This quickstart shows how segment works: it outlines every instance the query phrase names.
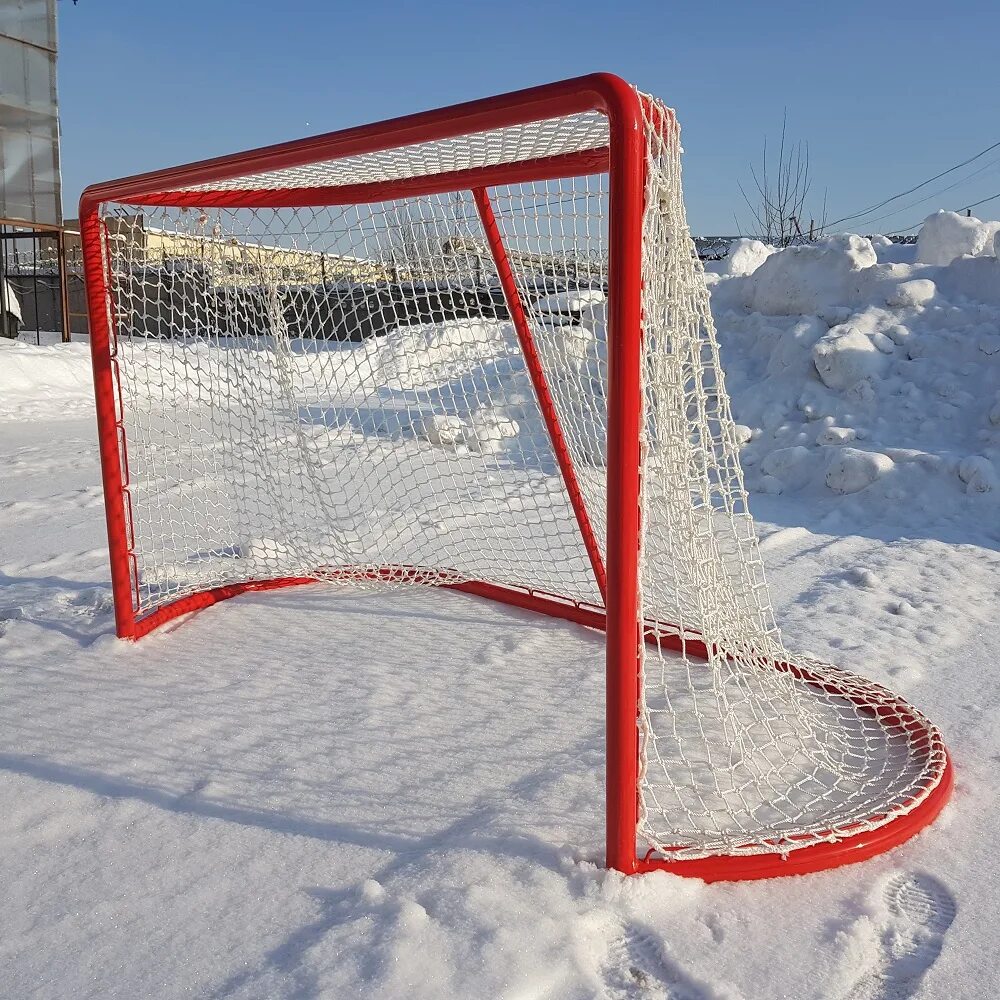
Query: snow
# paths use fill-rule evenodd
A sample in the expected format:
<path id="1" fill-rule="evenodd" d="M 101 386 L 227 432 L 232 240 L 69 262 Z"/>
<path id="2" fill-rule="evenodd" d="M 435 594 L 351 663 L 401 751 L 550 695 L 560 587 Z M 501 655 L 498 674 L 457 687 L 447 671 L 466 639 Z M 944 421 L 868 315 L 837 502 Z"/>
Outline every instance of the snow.
<path id="1" fill-rule="evenodd" d="M 357 353 L 361 355 L 350 381 L 357 386 L 373 380 L 390 388 L 421 389 L 435 389 L 464 373 L 463 360 L 470 351 L 491 338 L 483 336 L 483 330 L 503 325 L 504 333 L 496 356 L 490 360 L 496 362 L 517 356 L 518 351 L 517 340 L 511 325 L 489 320 L 468 320 L 416 325 L 405 328 L 405 335 L 384 340 L 373 338 L 367 341 Z"/>
<path id="2" fill-rule="evenodd" d="M 942 294 L 950 300 L 958 302 L 968 301 L 1000 307 L 1000 260 L 994 257 L 958 258 L 936 278 Z"/>
<path id="3" fill-rule="evenodd" d="M 850 235 L 831 237 L 815 244 L 790 247 L 783 252 L 769 255 L 752 274 L 753 290 L 751 306 L 754 311 L 768 315 L 817 314 L 850 300 L 859 286 L 859 274 L 877 263 L 876 254 L 870 242 L 862 237 Z"/>
<path id="4" fill-rule="evenodd" d="M 27 416 L 33 414 L 62 412 L 67 408 L 80 409 L 93 407 L 93 387 L 89 348 L 86 343 L 59 344 L 55 342 L 41 346 L 0 338 L 0 418 L 15 412 Z"/>
<path id="5" fill-rule="evenodd" d="M 861 515 L 890 526 L 887 530 L 919 532 L 928 517 L 959 525 L 974 522 L 997 523 L 996 464 L 1000 459 L 1000 261 L 992 257 L 958 257 L 946 266 L 875 262 L 858 236 L 773 254 L 749 277 L 718 278 L 712 292 L 736 419 L 749 429 L 750 437 L 741 454 L 750 491 L 812 498 L 831 515 L 838 510 L 845 524 Z M 772 308 L 778 276 L 789 300 L 810 308 L 786 317 Z M 771 309 L 768 315 L 751 307 L 762 301 Z M 824 260 L 832 272 L 824 277 L 820 262 Z"/>
<path id="6" fill-rule="evenodd" d="M 581 289 L 577 290 L 555 293 L 538 299 L 534 306 L 536 313 L 567 314 L 579 313 L 592 307 L 601 305 L 606 299 L 606 295 L 603 291 L 595 289 Z"/>
<path id="7" fill-rule="evenodd" d="M 642 998 L 864 1000 L 991 997 L 1000 973 L 994 938 L 1000 858 L 1000 690 L 995 602 L 1000 576 L 1000 306 L 995 257 L 956 257 L 944 264 L 890 259 L 883 243 L 853 237 L 783 252 L 712 275 L 713 300 L 745 468 L 779 617 L 791 643 L 893 687 L 943 727 L 959 777 L 954 801 L 931 828 L 890 854 L 831 872 L 759 883 L 706 885 L 663 873 L 628 879 L 600 870 L 603 830 L 603 674 L 599 636 L 450 591 L 415 588 L 376 593 L 317 585 L 229 600 L 130 645 L 114 639 L 87 345 L 0 344 L 0 883 L 5 901 L 4 990 L 11 997 Z M 405 347 L 380 348 L 378 341 L 332 348 L 323 362 L 438 389 L 452 378 L 470 322 L 409 328 Z M 401 403 L 399 429 L 431 449 L 504 448 L 540 432 L 523 413 L 483 408 L 430 420 Z M 601 302 L 581 306 L 579 324 L 546 326 L 547 335 L 580 338 L 568 362 L 599 396 L 606 345 Z M 170 364 L 162 344 L 144 345 L 148 365 Z M 523 371 L 508 372 L 509 388 L 530 393 Z M 169 417 L 172 397 L 150 401 Z"/>
<path id="8" fill-rule="evenodd" d="M 878 264 L 890 264 L 894 263 L 911 264 L 915 263 L 917 259 L 917 248 L 916 243 L 895 243 L 889 237 L 874 235 L 869 238 L 876 253 Z"/>
<path id="9" fill-rule="evenodd" d="M 754 273 L 767 258 L 774 253 L 776 249 L 758 240 L 743 238 L 732 241 L 726 256 L 712 268 L 713 272 L 726 276 L 745 276 Z"/>
<path id="10" fill-rule="evenodd" d="M 817 341 L 812 350 L 812 360 L 821 381 L 829 388 L 837 390 L 851 389 L 865 380 L 877 379 L 885 366 L 884 349 L 880 349 L 882 341 L 876 342 L 873 337 L 867 336 L 856 327 L 846 324 L 834 326 Z"/>
<path id="11" fill-rule="evenodd" d="M 866 452 L 851 448 L 842 448 L 835 456 L 827 468 L 825 483 L 833 492 L 841 494 L 857 493 L 871 485 L 883 475 L 894 468 L 894 463 L 888 456 L 877 452 Z"/>
<path id="12" fill-rule="evenodd" d="M 1000 222 L 983 222 L 975 218 L 963 216 L 953 212 L 941 211 L 927 217 L 920 230 L 917 245 L 917 262 L 945 267 L 962 256 L 996 256 L 994 249 L 994 239 L 1000 231 Z"/>

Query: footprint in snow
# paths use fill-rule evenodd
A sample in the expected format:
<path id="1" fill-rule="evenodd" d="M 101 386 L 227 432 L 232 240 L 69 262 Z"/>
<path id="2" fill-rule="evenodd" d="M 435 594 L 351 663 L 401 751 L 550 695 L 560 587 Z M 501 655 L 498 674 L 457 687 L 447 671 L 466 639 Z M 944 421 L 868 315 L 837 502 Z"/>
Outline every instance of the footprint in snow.
<path id="1" fill-rule="evenodd" d="M 956 914 L 956 903 L 948 889 L 932 875 L 898 872 L 891 876 L 884 889 L 884 896 L 890 916 L 881 932 L 879 957 L 876 965 L 857 986 L 850 1000 L 908 1000 L 916 996 L 924 976 L 940 955 L 946 933 Z"/>
<path id="2" fill-rule="evenodd" d="M 678 967 L 664 956 L 662 943 L 646 930 L 636 927 L 626 927 L 618 940 L 611 945 L 604 967 L 605 1000 L 704 1000 L 705 992 Z"/>
<path id="3" fill-rule="evenodd" d="M 9 625 L 13 622 L 23 620 L 25 616 L 23 610 L 18 607 L 14 607 L 4 608 L 0 607 L 0 639 L 4 636 L 8 630 Z"/>
<path id="4" fill-rule="evenodd" d="M 73 614 L 82 616 L 97 617 L 113 611 L 113 599 L 110 589 L 99 587 L 85 589 L 74 594 L 66 594 L 62 596 L 63 602 L 70 606 Z"/>

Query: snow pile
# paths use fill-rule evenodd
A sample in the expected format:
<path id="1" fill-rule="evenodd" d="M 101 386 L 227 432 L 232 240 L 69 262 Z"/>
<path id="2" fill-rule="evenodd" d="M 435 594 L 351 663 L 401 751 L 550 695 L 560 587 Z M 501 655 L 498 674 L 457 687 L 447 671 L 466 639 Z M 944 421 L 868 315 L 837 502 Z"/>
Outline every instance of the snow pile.
<path id="1" fill-rule="evenodd" d="M 890 264 L 894 263 L 911 264 L 915 263 L 917 258 L 917 247 L 915 243 L 895 243 L 889 237 L 874 235 L 869 238 L 880 264 Z"/>
<path id="2" fill-rule="evenodd" d="M 918 238 L 917 262 L 945 267 L 961 256 L 997 256 L 995 249 L 995 240 L 1000 231 L 1000 222 L 984 222 L 972 217 L 961 216 L 954 212 L 940 211 L 928 217 L 921 228 Z"/>
<path id="3" fill-rule="evenodd" d="M 968 503 L 987 504 L 993 517 L 1000 503 L 1000 262 L 994 256 L 958 256 L 961 245 L 969 252 L 992 250 L 995 225 L 941 213 L 931 217 L 921 234 L 919 254 L 948 264 L 879 262 L 871 241 L 857 236 L 843 236 L 771 254 L 751 275 L 717 278 L 711 292 L 735 418 L 746 428 L 742 459 L 749 490 L 763 493 L 806 494 L 831 503 L 848 502 L 855 517 L 865 504 L 879 517 L 892 504 L 945 516 L 958 515 Z"/>
<path id="4" fill-rule="evenodd" d="M 939 290 L 946 299 L 955 302 L 969 301 L 1000 307 L 1000 260 L 992 256 L 957 258 L 950 266 L 941 269 L 936 279 Z"/>
<path id="5" fill-rule="evenodd" d="M 399 328 L 363 347 L 364 359 L 356 371 L 369 371 L 377 384 L 431 409 L 414 412 L 408 428 L 415 437 L 456 453 L 507 454 L 513 460 L 535 464 L 552 456 L 544 422 L 512 323 L 501 321 L 466 320 Z M 532 312 L 536 320 L 536 346 L 557 409 L 578 461 L 601 466 L 605 460 L 605 420 L 607 371 L 606 294 L 597 290 L 552 295 L 534 304 Z"/>
<path id="6" fill-rule="evenodd" d="M 774 248 L 758 240 L 741 238 L 733 241 L 724 259 L 707 267 L 714 273 L 724 276 L 744 276 L 754 273 L 767 258 L 777 251 Z"/>
<path id="7" fill-rule="evenodd" d="M 92 405 L 93 381 L 89 347 L 84 343 L 37 345 L 0 338 L 0 414 L 27 413 L 55 408 L 60 410 L 70 406 Z"/>
<path id="8" fill-rule="evenodd" d="M 414 391 L 438 389 L 450 382 L 465 378 L 470 373 L 470 360 L 483 367 L 503 367 L 505 359 L 518 358 L 520 353 L 513 327 L 510 323 L 493 320 L 466 319 L 401 327 L 391 331 L 386 336 L 367 340 L 360 350 L 357 362 L 358 385 L 376 383 L 391 389 Z"/>
<path id="9" fill-rule="evenodd" d="M 795 246 L 769 256 L 752 275 L 753 296 L 750 305 L 754 311 L 770 315 L 791 315 L 821 312 L 839 304 L 857 294 L 860 273 L 878 262 L 870 241 L 858 236 L 837 236 L 813 245 Z"/>

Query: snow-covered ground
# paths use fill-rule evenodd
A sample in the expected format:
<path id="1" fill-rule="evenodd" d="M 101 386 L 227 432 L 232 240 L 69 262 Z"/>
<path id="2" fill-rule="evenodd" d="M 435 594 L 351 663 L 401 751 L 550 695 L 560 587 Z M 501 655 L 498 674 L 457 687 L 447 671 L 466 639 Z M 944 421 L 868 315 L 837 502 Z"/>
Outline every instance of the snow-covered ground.
<path id="1" fill-rule="evenodd" d="M 937 822 L 912 842 L 868 863 L 821 874 L 749 884 L 705 884 L 662 873 L 627 879 L 598 868 L 604 833 L 602 643 L 589 632 L 454 593 L 419 588 L 380 593 L 311 587 L 231 600 L 131 645 L 114 640 L 87 346 L 0 344 L 0 880 L 4 901 L 0 995 L 14 997 L 613 998 L 855 1000 L 994 997 L 1000 980 L 995 924 L 1000 888 L 1000 692 L 996 606 L 1000 570 L 1000 271 L 991 231 L 955 217 L 933 218 L 915 251 L 852 237 L 776 254 L 743 244 L 709 277 L 736 419 L 745 427 L 743 458 L 775 602 L 788 642 L 895 688 L 942 726 L 958 772 L 954 800 Z M 432 427 L 426 439 L 441 449 L 469 444 Z"/>

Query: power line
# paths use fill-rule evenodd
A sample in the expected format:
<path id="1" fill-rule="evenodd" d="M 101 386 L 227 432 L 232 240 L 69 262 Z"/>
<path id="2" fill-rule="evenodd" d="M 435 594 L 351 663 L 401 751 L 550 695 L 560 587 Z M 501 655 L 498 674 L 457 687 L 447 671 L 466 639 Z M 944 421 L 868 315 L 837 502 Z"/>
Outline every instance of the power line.
<path id="1" fill-rule="evenodd" d="M 963 207 L 967 210 L 969 210 L 993 200 L 1000 198 L 1000 191 L 998 193 Z"/>
<path id="2" fill-rule="evenodd" d="M 908 189 L 890 197 L 860 212 L 837 219 L 827 224 L 827 228 L 837 225 L 846 221 L 862 218 L 883 207 L 922 188 L 936 180 L 969 164 L 995 149 L 1000 148 L 1000 139 L 968 159 L 949 168 Z"/>
<path id="3" fill-rule="evenodd" d="M 958 211 L 968 211 L 978 206 L 1000 198 L 1000 191 L 995 194 L 979 200 L 970 204 L 962 206 Z M 922 225 L 925 220 L 922 220 L 909 226 L 883 234 L 888 236 L 901 234 Z"/>
<path id="4" fill-rule="evenodd" d="M 963 185 L 1000 164 L 1000 158 L 991 161 L 986 165 L 973 172 L 968 176 L 935 191 L 928 195 L 910 202 L 899 208 L 877 217 L 865 220 L 864 226 L 869 227 L 875 223 L 907 211 L 911 208 L 938 197 L 946 192 Z"/>

